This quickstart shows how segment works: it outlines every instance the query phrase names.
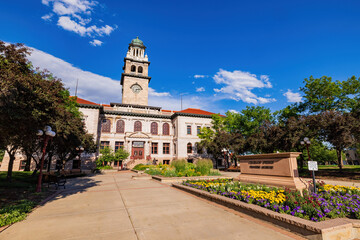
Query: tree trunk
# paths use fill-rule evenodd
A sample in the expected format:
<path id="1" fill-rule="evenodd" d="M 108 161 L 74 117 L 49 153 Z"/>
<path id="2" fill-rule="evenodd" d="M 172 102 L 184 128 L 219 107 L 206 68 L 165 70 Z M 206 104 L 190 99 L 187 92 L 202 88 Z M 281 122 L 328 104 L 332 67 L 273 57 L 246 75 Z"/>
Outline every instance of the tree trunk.
<path id="1" fill-rule="evenodd" d="M 7 176 L 7 181 L 10 182 L 12 181 L 12 177 L 13 165 L 15 158 L 16 150 L 12 150 L 8 151 L 7 149 L 7 151 L 9 155 L 9 162 Z"/>
<path id="2" fill-rule="evenodd" d="M 53 154 L 50 154 L 48 157 L 48 161 L 47 172 L 50 172 L 52 158 L 53 156 Z"/>
<path id="3" fill-rule="evenodd" d="M 30 171 L 31 160 L 32 158 L 32 153 L 25 152 L 27 153 L 25 153 L 26 157 L 26 164 L 24 170 L 25 171 Z"/>
<path id="4" fill-rule="evenodd" d="M 340 153 L 342 153 L 341 149 L 337 149 L 336 153 L 337 151 L 338 163 L 338 165 L 341 172 L 343 168 L 342 154 Z"/>

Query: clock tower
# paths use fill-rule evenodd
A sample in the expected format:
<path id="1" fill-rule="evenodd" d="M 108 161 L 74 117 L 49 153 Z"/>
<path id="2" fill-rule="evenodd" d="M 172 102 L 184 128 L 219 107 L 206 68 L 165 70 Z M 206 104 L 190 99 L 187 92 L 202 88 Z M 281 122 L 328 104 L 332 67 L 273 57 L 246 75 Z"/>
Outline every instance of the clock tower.
<path id="1" fill-rule="evenodd" d="M 150 62 L 148 61 L 148 57 L 145 53 L 146 48 L 141 40 L 137 37 L 136 39 L 133 39 L 129 45 L 126 57 L 124 59 L 124 65 L 121 79 L 122 91 L 122 103 L 125 104 L 141 105 L 146 106 L 148 105 L 148 85 L 150 81 L 151 77 L 148 76 L 148 69 Z"/>

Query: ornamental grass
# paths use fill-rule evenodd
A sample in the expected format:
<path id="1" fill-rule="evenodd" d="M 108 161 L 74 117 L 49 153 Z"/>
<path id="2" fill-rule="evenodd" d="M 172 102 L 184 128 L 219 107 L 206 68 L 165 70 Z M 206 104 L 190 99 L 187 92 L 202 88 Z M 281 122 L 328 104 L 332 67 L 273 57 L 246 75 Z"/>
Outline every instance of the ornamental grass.
<path id="1" fill-rule="evenodd" d="M 301 195 L 299 191 L 293 191 L 289 189 L 278 188 L 252 184 L 244 184 L 239 182 L 226 179 L 218 179 L 216 180 L 188 181 L 183 182 L 183 185 L 191 187 L 245 202 L 250 204 L 254 204 L 277 212 L 291 215 L 316 222 L 336 218 L 344 217 L 360 219 L 360 188 L 354 187 L 339 186 L 322 184 L 318 184 L 319 191 L 317 194 L 306 191 Z"/>

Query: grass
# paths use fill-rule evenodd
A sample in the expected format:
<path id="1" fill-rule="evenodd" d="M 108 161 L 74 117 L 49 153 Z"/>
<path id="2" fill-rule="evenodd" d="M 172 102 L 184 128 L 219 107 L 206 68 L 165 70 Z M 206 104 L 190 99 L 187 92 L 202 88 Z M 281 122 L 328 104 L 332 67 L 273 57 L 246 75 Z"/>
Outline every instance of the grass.
<path id="1" fill-rule="evenodd" d="M 32 172 L 13 172 L 12 177 L 12 182 L 10 183 L 6 180 L 7 172 L 0 172 L 0 227 L 6 225 L 23 220 L 31 210 L 43 200 L 54 192 L 46 188 L 43 188 L 41 193 L 37 193 L 35 192 L 37 180 L 38 175 L 32 176 Z"/>
<path id="2" fill-rule="evenodd" d="M 340 171 L 339 167 L 336 165 L 319 165 L 319 170 L 315 172 L 316 177 L 318 178 L 318 177 L 322 179 L 331 179 L 336 180 L 349 181 L 360 182 L 360 165 L 344 165 L 342 171 Z M 299 175 L 302 177 L 311 177 L 311 172 L 309 171 L 308 170 L 306 165 L 303 170 L 299 168 Z"/>

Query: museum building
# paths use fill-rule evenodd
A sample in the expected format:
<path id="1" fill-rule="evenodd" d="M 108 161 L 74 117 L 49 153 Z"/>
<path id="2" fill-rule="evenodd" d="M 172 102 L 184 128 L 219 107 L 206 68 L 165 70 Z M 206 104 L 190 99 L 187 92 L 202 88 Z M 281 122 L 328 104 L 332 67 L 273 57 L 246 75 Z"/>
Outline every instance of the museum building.
<path id="1" fill-rule="evenodd" d="M 129 169 L 140 163 L 154 162 L 168 164 L 175 159 L 186 159 L 190 162 L 197 158 L 206 156 L 197 152 L 196 143 L 200 141 L 198 134 L 203 127 L 211 127 L 211 117 L 214 113 L 198 109 L 190 108 L 179 111 L 164 110 L 160 107 L 152 106 L 148 106 L 148 95 L 149 85 L 151 78 L 148 74 L 149 64 L 148 56 L 144 53 L 146 48 L 140 39 L 136 38 L 130 42 L 124 62 L 123 71 L 120 83 L 122 87 L 122 103 L 99 104 L 81 98 L 77 98 L 79 109 L 83 114 L 84 121 L 88 133 L 93 134 L 98 146 L 98 150 L 107 146 L 115 151 L 120 148 L 123 148 L 130 153 L 129 157 L 124 163 Z M 78 159 L 67 163 L 66 169 L 72 169 L 81 168 L 83 170 L 89 170 L 95 166 L 95 160 L 100 151 L 94 154 L 82 153 L 80 163 Z M 25 163 L 25 161 L 20 155 L 15 162 L 13 170 L 22 170 Z M 7 160 L 5 155 L 0 171 L 7 171 Z M 56 164 L 54 163 L 50 169 L 54 169 Z"/>

